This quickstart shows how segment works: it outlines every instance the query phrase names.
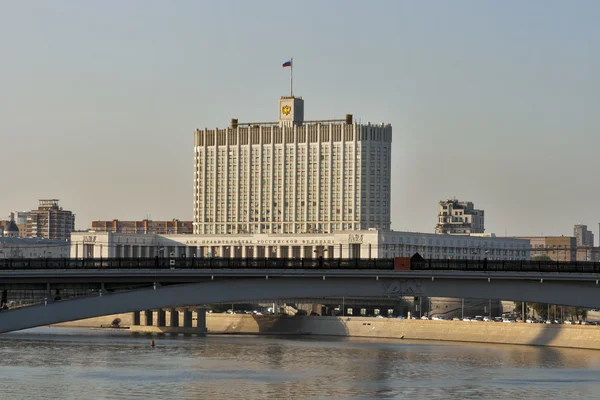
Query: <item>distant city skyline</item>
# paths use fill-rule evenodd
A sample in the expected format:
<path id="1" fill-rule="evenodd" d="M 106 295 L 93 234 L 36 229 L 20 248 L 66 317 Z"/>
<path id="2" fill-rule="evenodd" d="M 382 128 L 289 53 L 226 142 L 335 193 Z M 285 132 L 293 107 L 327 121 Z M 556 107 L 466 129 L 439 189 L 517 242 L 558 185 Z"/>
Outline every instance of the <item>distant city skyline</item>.
<path id="1" fill-rule="evenodd" d="M 76 229 L 90 228 L 92 220 L 120 219 L 193 220 L 193 137 L 196 128 L 225 126 L 231 118 L 275 120 L 278 114 L 272 99 L 289 93 L 289 74 L 280 64 L 294 57 L 294 93 L 308 101 L 306 113 L 317 119 L 342 118 L 348 112 L 363 123 L 391 123 L 394 128 L 392 147 L 391 218 L 393 230 L 434 232 L 439 200 L 450 198 L 468 199 L 486 212 L 486 232 L 501 236 L 572 235 L 574 223 L 583 223 L 595 230 L 600 219 L 595 171 L 600 167 L 597 157 L 600 93 L 598 44 L 600 5 L 590 0 L 571 3 L 476 2 L 428 3 L 385 1 L 369 4 L 358 2 L 283 5 L 279 2 L 164 3 L 107 1 L 100 3 L 5 3 L 0 6 L 0 35 L 3 39 L 3 95 L 0 99 L 0 145 L 3 150 L 3 190 L 0 207 L 4 219 L 11 211 L 34 209 L 39 198 L 56 198 L 77 216 Z"/>

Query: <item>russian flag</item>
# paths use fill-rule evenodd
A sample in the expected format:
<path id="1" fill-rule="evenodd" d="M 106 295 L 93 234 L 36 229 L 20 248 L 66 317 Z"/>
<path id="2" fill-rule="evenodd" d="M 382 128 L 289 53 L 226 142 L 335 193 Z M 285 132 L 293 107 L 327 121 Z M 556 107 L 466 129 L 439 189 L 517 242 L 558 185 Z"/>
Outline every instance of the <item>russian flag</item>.
<path id="1" fill-rule="evenodd" d="M 292 61 L 291 60 L 284 62 L 282 65 L 282 67 L 291 67 L 292 65 Z"/>

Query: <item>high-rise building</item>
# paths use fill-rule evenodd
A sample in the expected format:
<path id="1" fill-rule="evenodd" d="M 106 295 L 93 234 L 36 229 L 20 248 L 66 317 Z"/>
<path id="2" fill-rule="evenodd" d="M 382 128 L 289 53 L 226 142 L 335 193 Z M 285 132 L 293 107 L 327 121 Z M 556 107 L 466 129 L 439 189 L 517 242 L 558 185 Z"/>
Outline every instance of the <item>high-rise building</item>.
<path id="1" fill-rule="evenodd" d="M 177 218 L 170 221 L 154 221 L 146 219 L 138 221 L 122 221 L 115 219 L 116 220 L 104 221 L 92 221 L 92 230 L 96 232 L 132 233 L 141 234 L 193 234 L 192 221 L 179 221 Z"/>
<path id="2" fill-rule="evenodd" d="M 579 224 L 574 225 L 574 235 L 573 235 L 576 239 L 576 243 L 578 247 L 587 246 L 592 247 L 594 243 L 594 237 L 593 232 L 588 230 L 587 225 Z"/>
<path id="3" fill-rule="evenodd" d="M 279 120 L 275 122 L 241 123 L 233 119 L 229 128 L 196 130 L 194 137 L 195 166 L 194 175 L 194 234 L 287 233 L 330 233 L 340 231 L 390 229 L 390 178 L 392 127 L 388 124 L 357 124 L 350 115 L 338 120 L 304 120 L 304 99 L 297 97 L 282 97 L 279 101 Z"/>
<path id="4" fill-rule="evenodd" d="M 469 201 L 461 201 L 454 199 L 440 201 L 438 207 L 438 222 L 435 231 L 438 234 L 447 234 L 462 235 L 479 234 L 484 233 L 484 210 L 475 209 L 473 203 Z"/>
<path id="5" fill-rule="evenodd" d="M 61 240 L 70 239 L 70 235 L 75 226 L 75 216 L 71 211 L 65 210 L 58 205 L 59 199 L 41 199 L 39 203 L 38 209 L 34 210 L 27 216 L 26 231 L 26 236 L 56 240 Z"/>

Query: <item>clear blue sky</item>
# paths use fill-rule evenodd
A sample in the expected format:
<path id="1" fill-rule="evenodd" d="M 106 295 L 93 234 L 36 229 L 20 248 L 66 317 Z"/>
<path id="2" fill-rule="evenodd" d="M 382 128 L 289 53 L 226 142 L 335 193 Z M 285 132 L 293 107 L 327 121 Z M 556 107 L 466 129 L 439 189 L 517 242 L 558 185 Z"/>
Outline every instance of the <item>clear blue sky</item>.
<path id="1" fill-rule="evenodd" d="M 584 222 L 597 233 L 600 219 L 599 205 L 600 87 L 600 4 L 596 1 L 459 1 L 392 1 L 204 1 L 5 1 L 0 4 L 0 145 L 3 171 L 0 210 L 2 217 L 12 210 L 36 208 L 38 198 L 57 198 L 77 215 L 77 229 L 88 228 L 94 219 L 192 219 L 193 129 L 226 126 L 232 116 L 245 120 L 275 120 L 278 96 L 287 94 L 289 74 L 280 64 L 293 56 L 295 93 L 305 98 L 307 119 L 332 118 L 351 113 L 364 122 L 390 122 L 393 126 L 392 229 L 431 232 L 435 226 L 438 200 L 451 197 L 470 200 L 486 211 L 486 231 L 503 235 L 572 234 L 573 223 Z"/>

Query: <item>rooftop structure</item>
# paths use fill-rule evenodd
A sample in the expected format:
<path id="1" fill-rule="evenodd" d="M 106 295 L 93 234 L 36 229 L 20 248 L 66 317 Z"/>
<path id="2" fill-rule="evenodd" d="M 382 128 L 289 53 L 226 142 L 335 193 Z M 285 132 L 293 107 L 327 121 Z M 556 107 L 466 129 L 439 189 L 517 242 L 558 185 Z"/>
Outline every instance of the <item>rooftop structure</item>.
<path id="1" fill-rule="evenodd" d="M 92 230 L 96 232 L 132 233 L 136 233 L 147 234 L 151 233 L 162 234 L 193 234 L 193 228 L 192 221 L 179 221 L 177 218 L 170 221 L 154 221 L 146 219 L 137 221 L 121 221 L 116 219 L 109 221 L 92 221 Z"/>

